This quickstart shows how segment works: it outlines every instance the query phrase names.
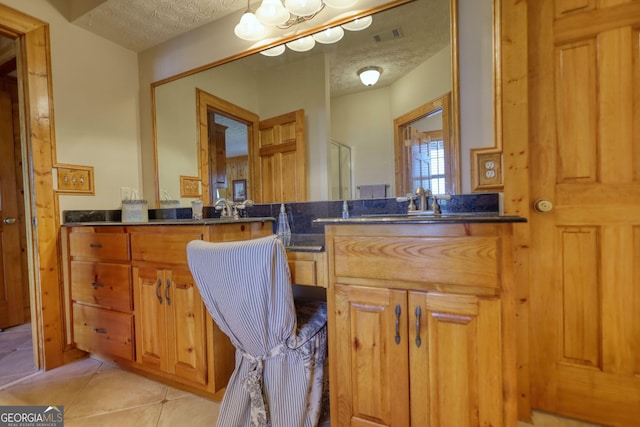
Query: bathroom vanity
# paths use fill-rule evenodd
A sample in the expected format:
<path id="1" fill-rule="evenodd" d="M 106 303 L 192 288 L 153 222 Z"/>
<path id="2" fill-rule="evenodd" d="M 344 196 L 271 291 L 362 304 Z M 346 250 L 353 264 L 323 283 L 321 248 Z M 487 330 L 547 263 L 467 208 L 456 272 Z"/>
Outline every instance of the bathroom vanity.
<path id="1" fill-rule="evenodd" d="M 400 216 L 324 220 L 328 267 L 329 347 L 332 426 L 456 427 L 473 426 L 515 426 L 517 421 L 514 289 L 512 270 L 512 226 L 523 219 L 514 217 L 459 215 L 421 218 Z"/>
<path id="2" fill-rule="evenodd" d="M 68 303 L 68 317 L 72 319 L 69 342 L 97 357 L 214 398 L 220 399 L 235 363 L 235 350 L 229 340 L 217 327 L 207 312 L 188 268 L 186 256 L 186 246 L 189 241 L 197 239 L 217 242 L 250 239 L 272 234 L 272 218 L 253 218 L 238 220 L 190 221 L 160 221 L 137 224 L 109 223 L 85 223 L 67 224 L 62 230 L 63 247 L 65 252 L 65 290 Z"/>

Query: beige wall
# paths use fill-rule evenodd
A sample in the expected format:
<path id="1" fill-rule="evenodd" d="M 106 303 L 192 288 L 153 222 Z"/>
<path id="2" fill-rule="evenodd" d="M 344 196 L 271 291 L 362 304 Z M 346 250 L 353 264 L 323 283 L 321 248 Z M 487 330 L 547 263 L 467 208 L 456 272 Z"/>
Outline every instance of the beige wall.
<path id="1" fill-rule="evenodd" d="M 0 0 L 5 4 L 50 24 L 56 148 L 57 162 L 93 166 L 95 174 L 95 196 L 60 196 L 60 210 L 79 209 L 120 209 L 120 186 L 142 188 L 142 183 L 140 171 L 138 82 L 137 77 L 137 55 L 133 52 L 86 31 L 68 22 L 57 9 L 45 0 Z"/>

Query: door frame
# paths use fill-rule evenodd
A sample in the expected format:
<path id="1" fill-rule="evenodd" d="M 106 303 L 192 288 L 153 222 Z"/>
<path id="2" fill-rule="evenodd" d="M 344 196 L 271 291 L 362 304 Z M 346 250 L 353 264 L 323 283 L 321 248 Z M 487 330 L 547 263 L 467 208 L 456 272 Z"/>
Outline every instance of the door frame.
<path id="1" fill-rule="evenodd" d="M 529 255 L 531 200 L 529 185 L 529 173 L 528 66 L 528 32 L 527 3 L 519 0 L 494 0 L 494 73 L 495 77 L 494 126 L 496 146 L 502 148 L 504 167 L 503 205 L 505 214 L 520 216 L 527 219 L 527 223 L 519 223 L 513 227 L 513 264 L 515 289 L 516 331 L 518 420 L 531 421 L 529 331 L 530 326 L 529 311 Z"/>
<path id="2" fill-rule="evenodd" d="M 20 99 L 20 129 L 23 158 L 25 186 L 25 224 L 31 224 L 26 228 L 32 327 L 34 347 L 34 361 L 36 368 L 48 370 L 65 364 L 64 351 L 65 346 L 62 278 L 60 266 L 61 252 L 59 207 L 53 180 L 53 168 L 56 163 L 49 27 L 47 23 L 4 5 L 0 4 L 0 34 L 17 41 L 18 49 L 17 58 Z"/>

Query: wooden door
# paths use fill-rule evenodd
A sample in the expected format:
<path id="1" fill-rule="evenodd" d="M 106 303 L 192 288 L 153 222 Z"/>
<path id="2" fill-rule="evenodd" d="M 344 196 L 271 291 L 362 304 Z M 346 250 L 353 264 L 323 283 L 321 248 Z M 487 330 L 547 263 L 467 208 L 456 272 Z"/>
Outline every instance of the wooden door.
<path id="1" fill-rule="evenodd" d="M 340 285 L 336 284 L 335 289 L 335 340 L 337 360 L 330 361 L 330 369 L 337 371 L 331 377 L 338 380 L 331 384 L 332 389 L 331 416 L 333 425 L 359 427 L 380 427 L 384 426 L 409 427 L 409 391 L 407 317 L 406 291 Z"/>
<path id="2" fill-rule="evenodd" d="M 627 0 L 538 0 L 529 3 L 530 113 L 530 184 L 532 200 L 545 199 L 552 203 L 550 213 L 531 213 L 531 259 L 530 292 L 532 407 L 609 425 L 637 426 L 640 419 L 640 28 L 640 2 Z"/>
<path id="3" fill-rule="evenodd" d="M 410 292 L 408 305 L 411 415 L 411 425 L 417 427 L 431 427 L 498 426 L 509 425 L 504 418 L 501 341 L 501 306 L 498 298 L 480 298 L 470 295 L 438 294 Z"/>
<path id="4" fill-rule="evenodd" d="M 257 149 L 253 150 L 253 165 L 257 179 L 254 185 L 256 190 L 255 201 L 262 203 L 271 202 L 307 201 L 305 121 L 304 116 L 304 110 L 297 111 L 260 121 L 259 128 L 259 138 L 255 141 L 258 145 Z"/>
<path id="5" fill-rule="evenodd" d="M 165 279 L 169 285 L 170 290 L 165 299 L 166 306 L 168 310 L 168 325 L 167 348 L 169 352 L 168 357 L 168 366 L 169 372 L 194 382 L 205 384 L 207 376 L 206 357 L 205 351 L 206 347 L 205 328 L 205 309 L 198 290 L 189 269 L 174 269 L 166 272 Z"/>
<path id="6" fill-rule="evenodd" d="M 145 267 L 133 267 L 133 273 L 134 289 L 136 358 L 137 362 L 164 371 L 168 368 L 166 347 L 167 337 L 166 325 L 167 321 L 167 296 L 169 292 L 165 287 L 164 272 L 155 268 Z"/>
<path id="7" fill-rule="evenodd" d="M 15 168 L 14 143 L 12 105 L 11 98 L 8 93 L 0 91 L 0 328 L 6 328 L 24 323 L 24 308 L 21 253 L 20 244 L 20 228 L 16 177 Z"/>

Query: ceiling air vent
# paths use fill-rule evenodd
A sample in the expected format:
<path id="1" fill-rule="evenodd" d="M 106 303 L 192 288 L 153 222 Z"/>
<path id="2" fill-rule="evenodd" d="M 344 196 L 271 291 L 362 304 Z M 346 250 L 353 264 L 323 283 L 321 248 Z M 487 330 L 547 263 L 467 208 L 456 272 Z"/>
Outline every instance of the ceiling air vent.
<path id="1" fill-rule="evenodd" d="M 383 31 L 373 35 L 373 40 L 378 43 L 382 42 L 386 42 L 399 39 L 405 37 L 401 28 L 395 28 L 389 30 Z"/>

